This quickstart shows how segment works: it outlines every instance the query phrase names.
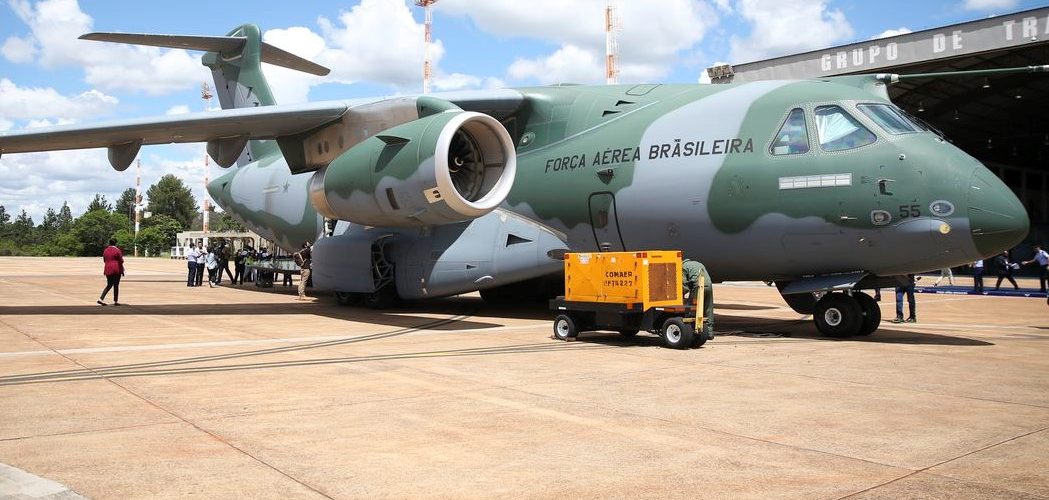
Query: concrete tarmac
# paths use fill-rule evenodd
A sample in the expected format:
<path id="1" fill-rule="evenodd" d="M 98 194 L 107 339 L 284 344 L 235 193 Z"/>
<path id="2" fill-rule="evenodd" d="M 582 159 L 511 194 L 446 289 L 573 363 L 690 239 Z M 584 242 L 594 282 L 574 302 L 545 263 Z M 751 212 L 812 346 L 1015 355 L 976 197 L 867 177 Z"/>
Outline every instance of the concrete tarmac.
<path id="1" fill-rule="evenodd" d="M 184 261 L 129 258 L 118 307 L 94 304 L 104 284 L 100 259 L 0 258 L 0 464 L 0 497 L 46 498 L 50 492 L 96 498 L 1049 498 L 1049 307 L 1044 299 L 919 294 L 917 324 L 886 323 L 871 337 L 840 340 L 819 337 L 809 319 L 788 310 L 774 289 L 759 283 L 728 283 L 715 286 L 718 338 L 698 350 L 663 349 L 655 336 L 594 333 L 568 343 L 551 339 L 552 316 L 543 305 L 490 306 L 474 295 L 430 301 L 387 312 L 336 306 L 330 296 L 299 303 L 292 289 L 259 290 L 252 287 L 186 288 Z M 893 295 L 886 292 L 882 316 L 893 318 Z M 34 491 L 25 476 L 47 486 Z"/>

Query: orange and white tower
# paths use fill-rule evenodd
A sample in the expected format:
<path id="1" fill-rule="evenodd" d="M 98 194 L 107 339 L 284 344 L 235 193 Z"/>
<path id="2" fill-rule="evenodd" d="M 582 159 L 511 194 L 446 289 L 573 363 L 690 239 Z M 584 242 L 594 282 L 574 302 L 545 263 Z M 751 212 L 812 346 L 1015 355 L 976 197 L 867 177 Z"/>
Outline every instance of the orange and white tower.
<path id="1" fill-rule="evenodd" d="M 606 4 L 605 13 L 606 53 L 606 83 L 609 85 L 617 84 L 619 80 L 619 69 L 618 62 L 619 52 L 616 37 L 616 32 L 622 29 L 621 19 L 616 14 L 616 7 L 613 0 L 609 0 Z"/>
<path id="2" fill-rule="evenodd" d="M 431 6 L 439 0 L 416 0 L 415 5 L 423 8 L 425 20 L 424 45 L 423 87 L 422 93 L 427 95 L 430 91 L 431 78 L 432 74 L 431 59 L 432 29 L 432 17 Z"/>
<path id="3" fill-rule="evenodd" d="M 211 208 L 207 187 L 209 183 L 209 157 L 205 150 L 204 157 L 204 173 L 203 196 L 202 230 L 205 235 L 205 243 L 209 230 L 209 215 Z M 211 100 L 213 96 L 212 90 L 206 81 L 201 84 L 201 96 L 204 101 L 204 111 L 210 111 L 211 107 Z"/>

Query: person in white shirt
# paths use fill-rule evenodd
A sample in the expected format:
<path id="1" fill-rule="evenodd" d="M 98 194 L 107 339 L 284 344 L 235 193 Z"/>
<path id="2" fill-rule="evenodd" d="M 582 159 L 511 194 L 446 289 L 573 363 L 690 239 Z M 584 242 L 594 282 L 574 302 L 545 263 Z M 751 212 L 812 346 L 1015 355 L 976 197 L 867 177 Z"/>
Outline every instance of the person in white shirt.
<path id="1" fill-rule="evenodd" d="M 198 273 L 197 261 L 199 254 L 195 244 L 191 242 L 189 251 L 187 253 L 188 274 L 187 281 L 187 287 L 197 286 L 197 271 Z"/>
<path id="2" fill-rule="evenodd" d="M 218 271 L 219 267 L 219 260 L 213 248 L 208 250 L 205 259 L 205 265 L 207 269 L 209 278 L 209 287 L 215 287 L 217 276 L 221 276 Z"/>
<path id="3" fill-rule="evenodd" d="M 1027 265 L 1036 262 L 1039 268 L 1040 292 L 1047 292 L 1047 278 L 1049 278 L 1049 254 L 1039 244 L 1035 244 L 1033 247 L 1035 253 L 1032 259 L 1023 262 L 1022 265 Z"/>
<path id="4" fill-rule="evenodd" d="M 206 251 L 204 246 L 202 242 L 199 248 L 198 255 L 196 260 L 197 264 L 196 286 L 201 286 L 205 269 L 205 265 Z"/>

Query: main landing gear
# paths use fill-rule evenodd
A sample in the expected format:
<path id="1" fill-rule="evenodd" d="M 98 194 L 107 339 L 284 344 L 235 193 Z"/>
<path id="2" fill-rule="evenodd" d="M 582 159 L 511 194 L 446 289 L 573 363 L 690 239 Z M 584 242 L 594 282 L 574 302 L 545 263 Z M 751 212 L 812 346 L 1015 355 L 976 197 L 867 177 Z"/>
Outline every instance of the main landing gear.
<path id="1" fill-rule="evenodd" d="M 881 313 L 878 303 L 868 295 L 854 290 L 851 294 L 843 292 L 828 293 L 818 300 L 815 304 L 813 316 L 817 329 L 824 335 L 830 337 L 848 337 L 860 335 L 864 336 L 869 335 L 877 329 L 881 321 Z"/>

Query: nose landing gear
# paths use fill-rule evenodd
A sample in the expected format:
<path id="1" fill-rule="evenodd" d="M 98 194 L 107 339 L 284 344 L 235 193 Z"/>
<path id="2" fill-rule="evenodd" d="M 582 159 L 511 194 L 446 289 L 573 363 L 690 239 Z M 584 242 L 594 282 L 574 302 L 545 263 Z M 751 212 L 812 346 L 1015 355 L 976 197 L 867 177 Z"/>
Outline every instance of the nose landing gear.
<path id="1" fill-rule="evenodd" d="M 854 292 L 850 295 L 841 291 L 824 295 L 815 305 L 813 316 L 817 328 L 824 336 L 840 338 L 861 335 L 870 335 L 878 328 L 881 318 L 880 309 L 877 302 L 867 295 L 861 292 Z"/>

